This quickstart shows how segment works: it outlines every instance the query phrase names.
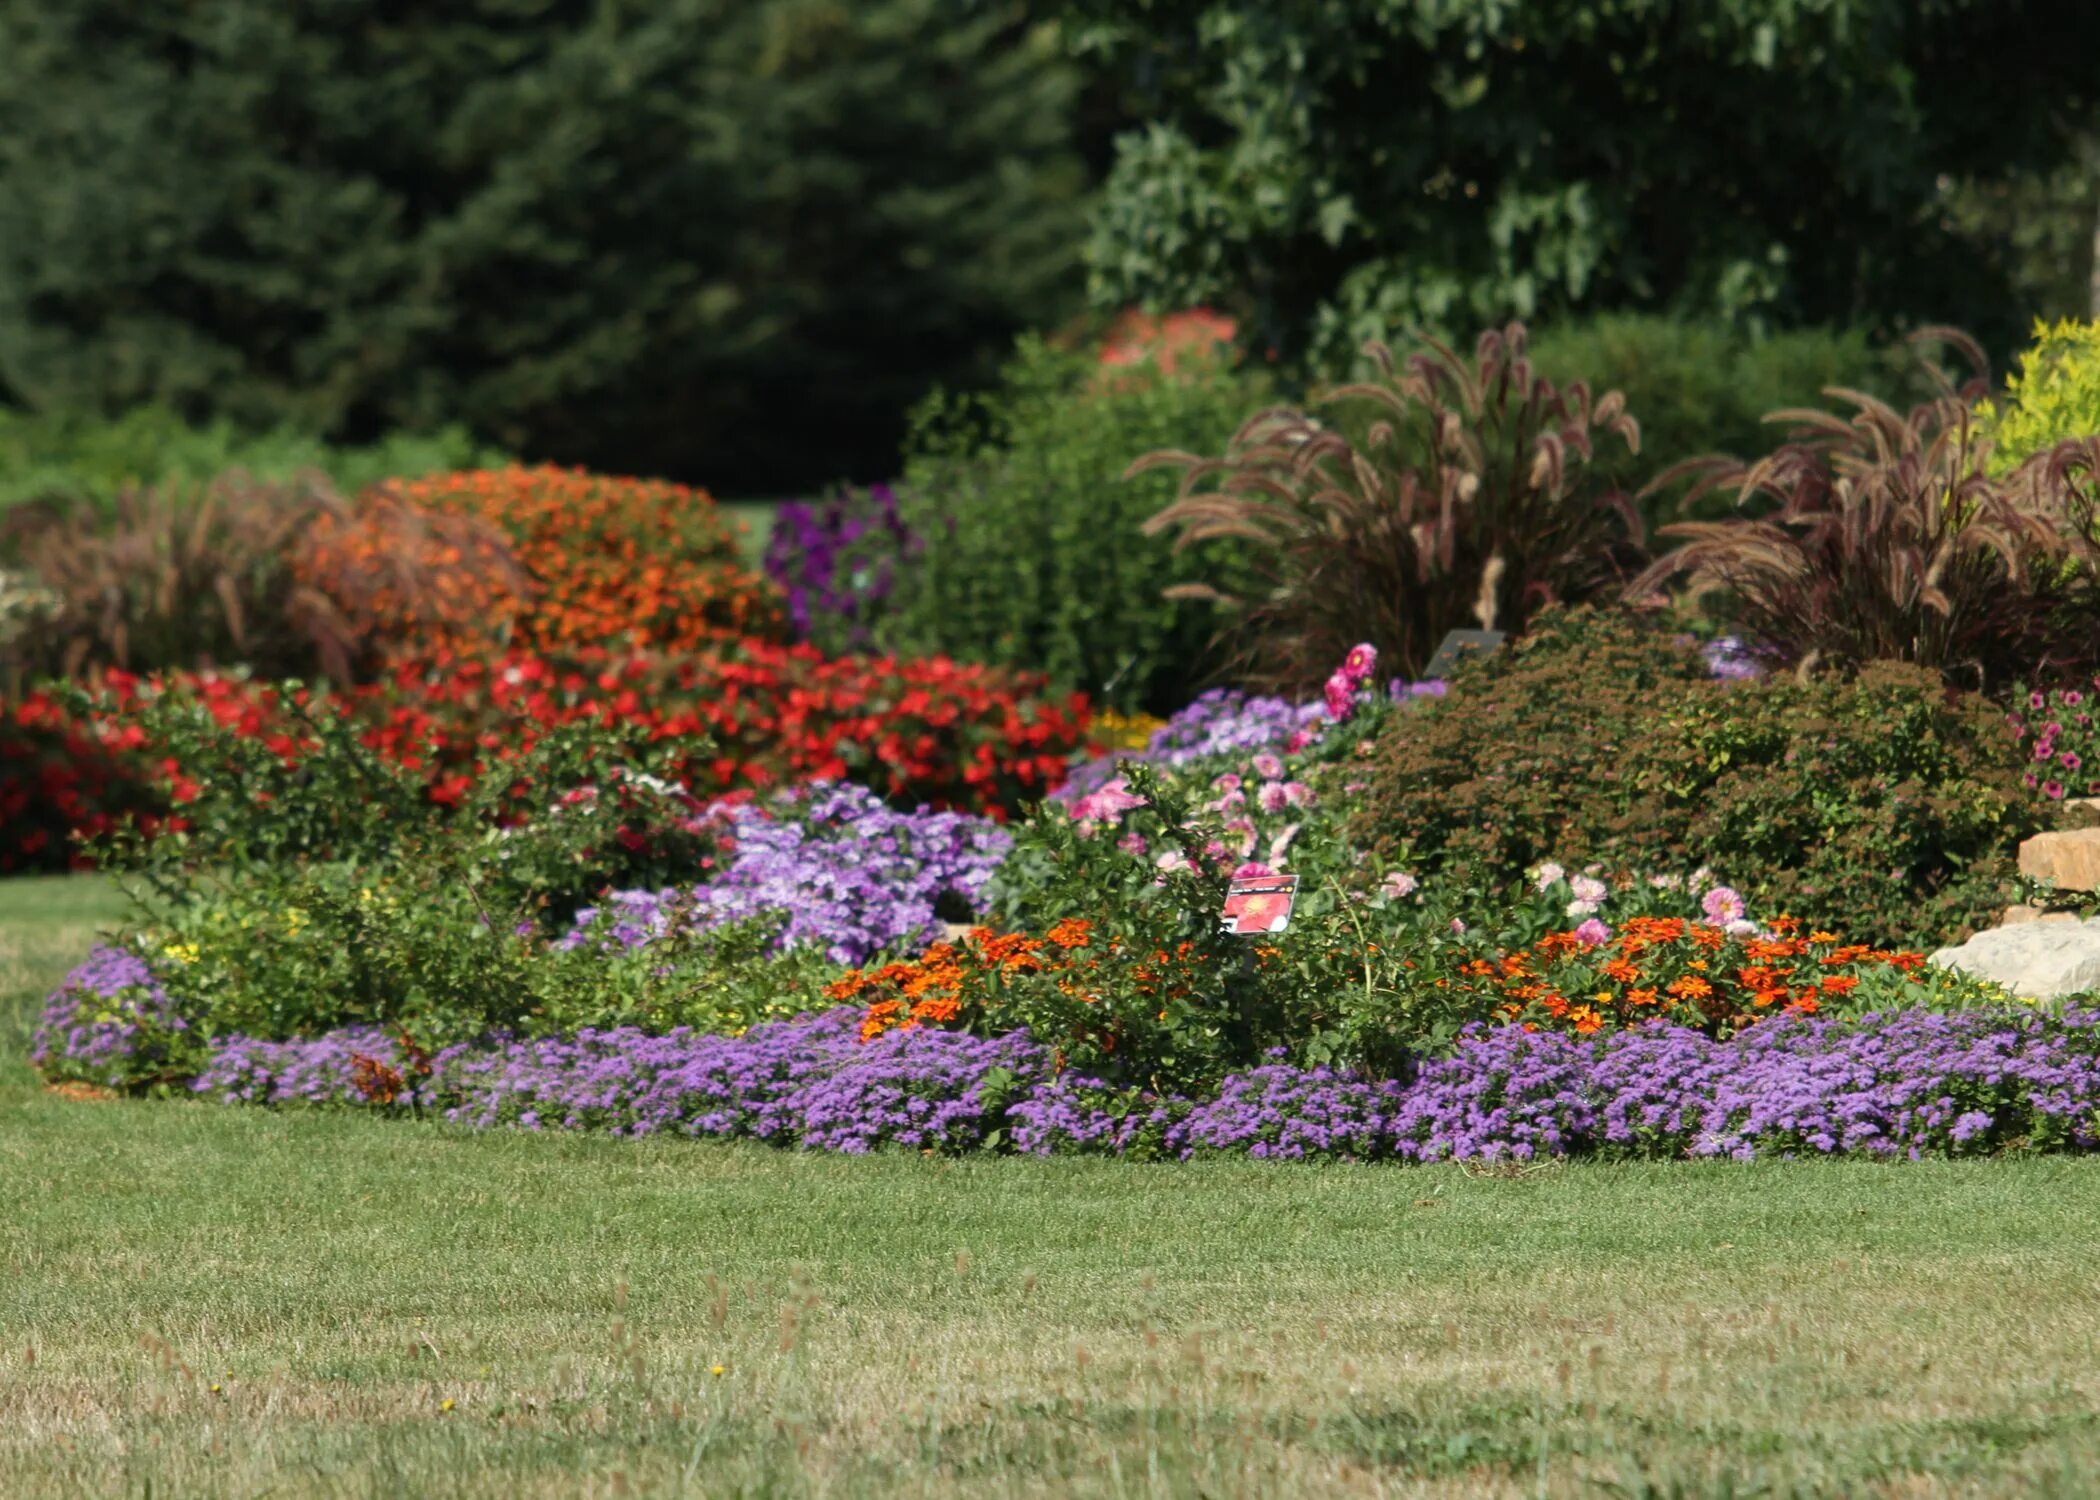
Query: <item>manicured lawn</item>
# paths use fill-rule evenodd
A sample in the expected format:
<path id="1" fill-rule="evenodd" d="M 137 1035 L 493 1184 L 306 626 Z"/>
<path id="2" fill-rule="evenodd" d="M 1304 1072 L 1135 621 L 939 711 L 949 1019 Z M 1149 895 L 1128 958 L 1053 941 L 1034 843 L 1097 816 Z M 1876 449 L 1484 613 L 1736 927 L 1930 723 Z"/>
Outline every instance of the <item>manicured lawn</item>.
<path id="1" fill-rule="evenodd" d="M 114 909 L 99 883 L 0 882 L 0 1495 L 1087 1495 L 2089 1493 L 2100 1464 L 2100 1295 L 2092 1271 L 2100 1163 L 1571 1167 L 1500 1177 L 1440 1169 L 1351 1169 L 821 1158 L 685 1143 L 485 1134 L 362 1118 L 230 1110 L 187 1102 L 73 1102 L 44 1094 L 20 1061 L 36 998 Z"/>

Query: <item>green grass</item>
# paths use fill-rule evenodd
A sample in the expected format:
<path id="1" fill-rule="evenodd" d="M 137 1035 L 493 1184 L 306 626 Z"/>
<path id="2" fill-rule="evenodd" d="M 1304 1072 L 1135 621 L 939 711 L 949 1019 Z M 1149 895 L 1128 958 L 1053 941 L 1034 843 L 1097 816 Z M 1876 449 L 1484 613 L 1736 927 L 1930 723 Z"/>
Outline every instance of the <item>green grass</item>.
<path id="1" fill-rule="evenodd" d="M 97 883 L 0 883 L 0 1496 L 853 1495 L 2091 1494 L 2100 1459 L 2093 1373 L 2100 1309 L 2091 1269 L 2100 1162 L 1577 1167 L 1495 1176 L 1440 1169 L 1166 1168 L 894 1156 L 852 1161 L 686 1143 L 471 1133 L 357 1117 L 233 1110 L 185 1101 L 79 1102 L 44 1093 L 18 1059 L 35 998 L 115 909 Z"/>

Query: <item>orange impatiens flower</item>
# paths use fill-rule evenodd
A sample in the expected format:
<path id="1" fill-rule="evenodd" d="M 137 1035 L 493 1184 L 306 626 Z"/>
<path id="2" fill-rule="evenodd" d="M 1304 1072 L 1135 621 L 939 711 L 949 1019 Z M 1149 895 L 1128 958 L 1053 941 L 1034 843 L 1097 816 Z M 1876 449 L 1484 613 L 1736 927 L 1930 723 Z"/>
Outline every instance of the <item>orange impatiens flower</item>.
<path id="1" fill-rule="evenodd" d="M 454 472 L 382 483 L 360 496 L 348 518 L 317 527 L 299 564 L 301 578 L 338 602 L 393 658 L 449 651 L 472 656 L 512 647 L 544 652 L 591 646 L 685 651 L 748 637 L 779 638 L 782 619 L 772 585 L 744 565 L 734 536 L 706 492 L 668 481 L 632 479 L 544 466 Z M 421 574 L 403 570 L 403 559 L 417 563 Z"/>

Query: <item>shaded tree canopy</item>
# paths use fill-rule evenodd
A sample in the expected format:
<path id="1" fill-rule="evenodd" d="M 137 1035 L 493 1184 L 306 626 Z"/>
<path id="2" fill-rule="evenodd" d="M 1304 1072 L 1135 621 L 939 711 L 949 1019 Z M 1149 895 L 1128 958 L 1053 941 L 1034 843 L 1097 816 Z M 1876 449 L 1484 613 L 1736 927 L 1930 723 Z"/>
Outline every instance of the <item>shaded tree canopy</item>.
<path id="1" fill-rule="evenodd" d="M 994 367 L 1018 327 L 1059 317 L 1077 291 L 1085 172 L 1070 138 L 1079 79 L 1052 30 L 1009 2 L 961 9 L 945 0 L 229 0 L 182 7 L 73 0 L 0 12 L 0 401 L 39 411 L 112 411 L 146 400 L 259 425 L 289 420 L 344 440 L 459 421 L 517 452 L 615 470 L 673 473 L 734 494 L 888 471 L 911 403 L 936 381 L 970 380 Z"/>
<path id="2" fill-rule="evenodd" d="M 1645 307 L 1773 324 L 1962 321 L 2002 346 L 2027 326 L 2007 268 L 1940 206 L 1953 182 L 2054 168 L 2074 154 L 2078 129 L 2092 119 L 2100 8 L 2081 0 L 1065 0 L 1077 44 L 1119 78 L 1129 109 L 1151 122 L 1122 136 L 1095 220 L 1088 259 L 1098 301 L 1232 305 L 1273 344 L 1333 356 L 1415 324 L 1460 329 L 1593 307 Z"/>

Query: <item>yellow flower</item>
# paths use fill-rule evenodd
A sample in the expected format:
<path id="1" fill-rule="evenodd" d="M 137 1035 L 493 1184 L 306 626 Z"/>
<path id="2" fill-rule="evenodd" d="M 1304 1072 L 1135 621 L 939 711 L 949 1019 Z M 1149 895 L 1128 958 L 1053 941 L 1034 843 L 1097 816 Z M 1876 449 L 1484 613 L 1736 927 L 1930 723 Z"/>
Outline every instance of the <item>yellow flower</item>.
<path id="1" fill-rule="evenodd" d="M 710 1374 L 715 1377 L 722 1377 L 726 1372 L 726 1366 L 721 1364 L 714 1364 L 710 1370 Z"/>
<path id="2" fill-rule="evenodd" d="M 195 963 L 199 955 L 196 945 L 188 943 L 166 945 L 162 951 L 164 957 L 185 965 Z"/>
<path id="3" fill-rule="evenodd" d="M 446 1398 L 440 1404 L 439 1408 L 441 1412 L 450 1412 L 455 1409 L 455 1401 L 451 1398 Z"/>

